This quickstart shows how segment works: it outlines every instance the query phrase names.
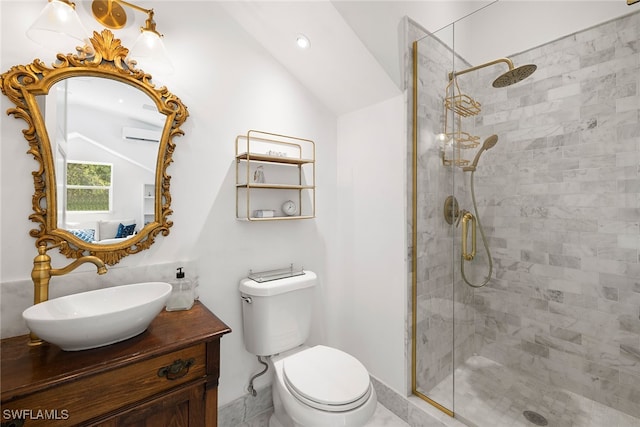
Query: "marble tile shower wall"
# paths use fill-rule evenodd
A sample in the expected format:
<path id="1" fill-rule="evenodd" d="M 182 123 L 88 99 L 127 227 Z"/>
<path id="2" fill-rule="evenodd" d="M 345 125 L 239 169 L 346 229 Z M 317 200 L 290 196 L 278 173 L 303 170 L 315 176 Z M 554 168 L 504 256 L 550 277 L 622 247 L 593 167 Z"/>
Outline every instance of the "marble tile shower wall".
<path id="1" fill-rule="evenodd" d="M 494 76 L 501 71 L 484 69 L 485 83 L 474 84 L 472 92 L 483 103 L 483 113 L 477 117 L 475 132 L 485 137 L 494 133 L 500 137 L 497 145 L 482 155 L 476 177 L 476 192 L 496 266 L 494 278 L 488 286 L 474 293 L 476 353 L 640 418 L 640 13 L 635 13 L 513 56 L 515 64 L 536 63 L 539 70 L 529 79 L 504 89 L 493 89 L 488 74 Z"/>
<path id="2" fill-rule="evenodd" d="M 450 195 L 463 190 L 460 171 L 449 167 L 443 167 L 440 152 L 441 148 L 434 135 L 443 132 L 444 123 L 443 110 L 447 74 L 452 68 L 453 52 L 437 38 L 430 36 L 419 42 L 418 77 L 419 92 L 418 105 L 418 152 L 417 179 L 418 183 L 417 200 L 417 294 L 416 351 L 418 355 L 416 362 L 417 389 L 427 395 L 441 380 L 450 375 L 457 364 L 462 362 L 472 355 L 474 340 L 474 327 L 471 300 L 473 295 L 470 289 L 456 286 L 456 293 L 451 285 L 454 275 L 454 248 L 455 240 L 451 237 L 456 230 L 444 220 L 442 213 L 445 199 Z M 429 396 L 445 405 L 451 407 L 451 394 L 445 396 Z M 454 335 L 454 308 L 456 325 Z M 468 319 L 463 324 L 459 319 Z"/>

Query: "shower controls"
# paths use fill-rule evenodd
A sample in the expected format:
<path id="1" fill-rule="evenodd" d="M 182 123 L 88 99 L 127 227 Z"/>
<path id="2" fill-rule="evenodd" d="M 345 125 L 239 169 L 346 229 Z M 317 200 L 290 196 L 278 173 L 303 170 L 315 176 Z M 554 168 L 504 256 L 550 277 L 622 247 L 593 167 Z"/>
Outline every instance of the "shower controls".
<path id="1" fill-rule="evenodd" d="M 447 197 L 444 204 L 444 208 L 443 212 L 445 220 L 448 224 L 453 225 L 455 222 L 456 226 L 460 220 L 460 211 L 458 202 L 456 198 L 452 195 Z"/>

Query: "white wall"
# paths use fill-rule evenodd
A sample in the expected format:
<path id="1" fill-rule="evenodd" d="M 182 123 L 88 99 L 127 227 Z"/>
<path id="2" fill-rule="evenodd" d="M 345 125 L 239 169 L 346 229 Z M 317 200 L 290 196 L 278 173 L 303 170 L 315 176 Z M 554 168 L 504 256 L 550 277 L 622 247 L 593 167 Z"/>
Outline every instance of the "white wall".
<path id="1" fill-rule="evenodd" d="M 338 202 L 336 209 L 339 213 L 337 238 L 341 249 L 336 264 L 340 266 L 341 276 L 330 288 L 329 307 L 338 306 L 342 317 L 330 317 L 330 331 L 342 331 L 330 340 L 360 359 L 376 377 L 400 393 L 406 391 L 405 358 L 406 262 L 405 216 L 406 146 L 406 116 L 405 95 L 400 96 L 342 116 L 338 120 Z"/>
<path id="2" fill-rule="evenodd" d="M 95 285 L 127 276 L 126 271 L 147 266 L 150 275 L 166 264 L 181 262 L 194 267 L 186 273 L 199 275 L 201 301 L 234 330 L 223 338 L 219 398 L 222 405 L 246 393 L 247 380 L 260 368 L 254 357 L 243 350 L 241 308 L 236 284 L 251 269 L 275 268 L 293 263 L 317 272 L 320 279 L 312 342 L 328 342 L 356 354 L 376 376 L 399 390 L 404 390 L 404 212 L 404 104 L 397 98 L 338 119 L 237 25 L 216 2 L 154 2 L 157 20 L 170 16 L 173 22 L 189 23 L 173 34 L 165 31 L 165 43 L 174 63 L 175 74 L 155 79 L 180 97 L 190 110 L 183 137 L 176 138 L 174 162 L 170 167 L 174 227 L 168 237 L 159 237 L 151 249 L 124 259 L 98 280 L 89 267 L 77 269 L 97 281 Z M 234 138 L 252 128 L 313 139 L 317 145 L 317 218 L 313 220 L 261 223 L 240 222 L 235 219 L 235 191 Z M 3 308 L 11 305 L 15 314 L 28 306 L 32 297 L 29 277 L 35 252 L 34 239 L 29 237 L 32 187 L 31 173 L 37 163 L 25 153 L 28 147 L 21 133 L 25 123 L 1 113 L 0 117 L 1 257 L 0 278 Z M 52 59 L 53 55 L 22 36 L 43 5 L 40 1 L 1 1 L 1 68 L 3 72 L 14 64 L 28 64 L 36 57 Z M 15 330 L 20 317 L 6 319 L 4 312 L 2 330 Z M 64 266 L 69 262 L 53 252 L 53 267 Z M 130 30 L 121 32 L 124 46 L 131 46 Z M 89 28 L 95 25 L 81 6 L 79 10 Z M 59 294 L 63 279 L 57 278 L 50 284 Z M 12 106 L 3 95 L 0 106 L 3 112 Z M 363 151 L 365 156 L 351 157 L 349 153 Z M 265 385 L 267 377 L 256 384 Z"/>

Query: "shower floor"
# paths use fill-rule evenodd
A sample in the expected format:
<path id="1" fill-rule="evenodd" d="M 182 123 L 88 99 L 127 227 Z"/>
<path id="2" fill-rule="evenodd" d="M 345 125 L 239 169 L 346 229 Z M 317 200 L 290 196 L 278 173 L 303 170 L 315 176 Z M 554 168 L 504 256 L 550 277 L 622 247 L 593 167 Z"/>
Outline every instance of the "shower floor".
<path id="1" fill-rule="evenodd" d="M 640 427 L 640 419 L 636 418 L 574 393 L 551 386 L 524 374 L 507 368 L 500 364 L 482 356 L 473 356 L 455 371 L 456 418 L 471 426 L 486 427 L 513 427 L 518 426 L 529 427 L 539 425 L 529 421 L 523 415 L 523 411 L 532 411 L 545 417 L 550 427 Z M 435 387 L 428 396 L 451 396 L 452 380 L 448 377 Z"/>

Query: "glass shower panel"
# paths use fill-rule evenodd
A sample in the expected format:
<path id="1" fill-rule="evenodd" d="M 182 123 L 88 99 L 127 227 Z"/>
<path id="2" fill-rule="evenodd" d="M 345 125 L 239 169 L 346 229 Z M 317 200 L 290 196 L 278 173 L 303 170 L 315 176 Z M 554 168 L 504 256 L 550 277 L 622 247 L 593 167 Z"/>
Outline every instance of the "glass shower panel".
<path id="1" fill-rule="evenodd" d="M 486 274 L 487 256 L 480 246 L 480 237 L 473 238 L 475 224 L 462 219 L 465 213 L 474 211 L 469 189 L 469 172 L 464 171 L 478 151 L 484 134 L 480 135 L 482 107 L 474 92 L 478 77 L 473 74 L 458 78 L 453 73 L 473 66 L 455 51 L 459 24 L 455 23 L 416 42 L 417 54 L 417 142 L 416 188 L 417 198 L 415 275 L 416 279 L 415 310 L 416 314 L 415 337 L 415 393 L 451 415 L 456 411 L 456 369 L 465 363 L 474 353 L 475 343 L 474 288 L 466 284 L 461 273 L 462 254 L 475 252 L 473 259 L 465 261 L 466 279 L 472 283 L 481 282 Z M 468 238 L 464 246 L 462 238 L 463 234 Z"/>
<path id="2" fill-rule="evenodd" d="M 415 335 L 415 392 L 447 412 L 453 412 L 454 406 L 453 373 L 455 356 L 454 315 L 454 261 L 458 243 L 453 237 L 456 230 L 456 214 L 448 222 L 445 216 L 445 201 L 450 200 L 446 208 L 451 215 L 455 210 L 456 181 L 461 173 L 451 166 L 460 161 L 460 152 L 456 148 L 453 140 L 459 126 L 453 110 L 446 108 L 447 89 L 451 89 L 447 76 L 456 66 L 453 45 L 454 26 L 452 25 L 418 41 L 414 46 L 417 50 L 417 63 L 416 84 L 418 89 L 416 133 L 417 137 L 416 191 L 417 199 L 415 276 L 416 280 L 414 308 L 416 314 Z"/>

